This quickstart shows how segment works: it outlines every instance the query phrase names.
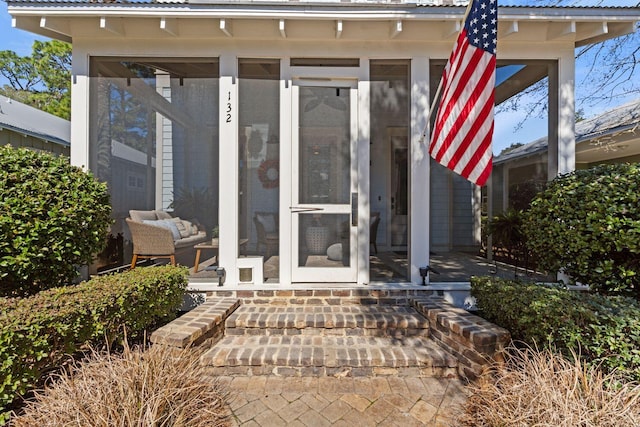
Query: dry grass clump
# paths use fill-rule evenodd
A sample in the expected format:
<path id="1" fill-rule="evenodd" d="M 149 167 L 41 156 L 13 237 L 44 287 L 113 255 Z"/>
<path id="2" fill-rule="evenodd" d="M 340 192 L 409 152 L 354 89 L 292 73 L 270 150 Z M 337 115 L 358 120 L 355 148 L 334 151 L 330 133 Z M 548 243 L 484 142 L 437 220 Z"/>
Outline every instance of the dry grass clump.
<path id="1" fill-rule="evenodd" d="M 87 360 L 74 366 L 44 391 L 36 393 L 35 399 L 27 403 L 23 414 L 12 420 L 15 426 L 36 426 L 40 427 L 55 426 L 129 427 L 166 426 L 227 426 L 229 413 L 226 403 L 227 395 L 220 383 L 209 377 L 199 360 L 201 353 L 193 350 L 177 350 L 155 345 L 145 350 L 125 348 L 123 355 L 95 353 Z"/>
<path id="2" fill-rule="evenodd" d="M 539 351 L 531 348 L 515 349 L 510 350 L 512 356 L 505 366 L 493 368 L 485 373 L 477 383 L 471 386 L 472 393 L 465 405 L 465 412 L 460 421 L 464 426 L 499 426 L 610 427 L 640 427 L 640 385 L 621 381 L 615 373 L 606 375 L 596 368 L 589 367 L 574 357 L 575 361 L 570 361 L 549 350 Z"/>

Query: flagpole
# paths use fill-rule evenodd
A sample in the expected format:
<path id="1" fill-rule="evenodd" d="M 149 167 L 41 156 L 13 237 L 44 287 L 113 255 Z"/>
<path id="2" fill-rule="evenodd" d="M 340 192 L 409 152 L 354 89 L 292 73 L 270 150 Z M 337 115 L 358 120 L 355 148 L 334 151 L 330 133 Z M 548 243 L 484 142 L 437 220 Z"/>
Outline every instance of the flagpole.
<path id="1" fill-rule="evenodd" d="M 441 92 L 443 84 L 443 79 L 441 75 L 441 77 L 433 99 L 428 112 L 426 124 L 425 125 L 419 141 L 420 144 L 424 143 L 426 138 L 428 129 L 431 119 L 431 117 L 435 109 L 435 107 Z M 471 7 L 474 0 L 469 0 L 468 4 L 462 19 L 462 23 L 463 27 L 466 20 L 471 10 Z"/>

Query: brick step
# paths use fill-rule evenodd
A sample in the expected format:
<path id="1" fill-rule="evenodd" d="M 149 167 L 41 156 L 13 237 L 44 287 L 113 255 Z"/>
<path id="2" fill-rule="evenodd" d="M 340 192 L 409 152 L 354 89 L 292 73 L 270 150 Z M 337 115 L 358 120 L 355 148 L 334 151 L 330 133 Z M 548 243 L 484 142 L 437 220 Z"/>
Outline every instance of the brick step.
<path id="1" fill-rule="evenodd" d="M 287 306 L 279 307 L 267 306 L 243 305 L 230 315 L 225 324 L 227 335 L 306 335 L 329 336 L 376 336 L 380 337 L 429 336 L 429 322 L 425 317 L 417 313 L 413 308 L 404 306 L 363 306 L 353 305 L 331 306 L 307 306 L 303 307 Z"/>
<path id="2" fill-rule="evenodd" d="M 332 336 L 282 336 L 226 336 L 203 355 L 202 361 L 209 366 L 213 374 L 238 375 L 278 375 L 301 376 L 350 375 L 354 376 L 377 375 L 394 375 L 432 377 L 457 377 L 458 361 L 429 338 L 417 337 L 394 338 L 361 336 L 338 337 Z"/>
<path id="3" fill-rule="evenodd" d="M 252 304 L 266 306 L 303 306 L 307 305 L 316 306 L 359 305 L 369 306 L 390 305 L 408 306 L 411 299 L 432 296 L 436 291 L 426 289 L 422 286 L 410 286 L 403 289 L 349 289 L 345 288 L 331 289 L 276 289 L 272 290 L 260 289 L 251 289 L 229 290 L 224 287 L 207 291 L 207 298 L 239 298 L 243 305 Z"/>

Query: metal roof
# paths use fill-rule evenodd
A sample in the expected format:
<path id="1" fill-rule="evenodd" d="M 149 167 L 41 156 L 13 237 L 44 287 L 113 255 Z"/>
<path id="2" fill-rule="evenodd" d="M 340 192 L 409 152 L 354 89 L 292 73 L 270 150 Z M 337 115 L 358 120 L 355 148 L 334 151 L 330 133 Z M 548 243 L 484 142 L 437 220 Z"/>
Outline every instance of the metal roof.
<path id="1" fill-rule="evenodd" d="M 3 96 L 0 96 L 0 130 L 5 129 L 65 146 L 70 148 L 70 122 L 66 120 Z"/>
<path id="2" fill-rule="evenodd" d="M 640 126 L 640 98 L 614 108 L 594 117 L 577 122 L 575 126 L 575 136 L 576 144 L 609 135 L 615 134 L 635 127 Z M 542 137 L 502 155 L 498 156 L 494 159 L 494 164 L 499 164 L 514 159 L 524 157 L 546 151 L 548 144 L 548 137 Z"/>
<path id="3" fill-rule="evenodd" d="M 147 5 L 161 7 L 168 5 L 207 5 L 211 6 L 218 5 L 278 5 L 290 7 L 296 5 L 302 6 L 317 5 L 336 7 L 355 5 L 371 6 L 386 5 L 398 7 L 409 6 L 435 8 L 466 7 L 468 1 L 452 0 L 3 0 L 9 5 L 32 4 L 43 4 L 64 5 L 83 4 L 89 6 L 101 7 L 110 6 L 115 7 L 127 5 Z M 637 9 L 637 6 L 560 6 L 535 4 L 537 5 L 499 5 L 500 9 L 522 10 L 529 9 L 548 9 L 560 11 L 567 10 L 616 10 Z"/>

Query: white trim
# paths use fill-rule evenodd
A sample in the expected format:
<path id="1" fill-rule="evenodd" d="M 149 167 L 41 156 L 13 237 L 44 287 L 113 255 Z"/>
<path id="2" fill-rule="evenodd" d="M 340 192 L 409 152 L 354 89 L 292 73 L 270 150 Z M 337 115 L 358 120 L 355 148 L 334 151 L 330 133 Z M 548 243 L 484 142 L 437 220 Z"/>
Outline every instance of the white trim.
<path id="1" fill-rule="evenodd" d="M 282 177 L 292 177 L 292 167 L 291 148 L 292 134 L 291 121 L 293 113 L 292 98 L 292 82 L 290 60 L 289 56 L 283 56 L 280 61 L 280 159 L 280 169 L 281 189 L 279 199 L 279 252 L 279 283 L 285 285 L 290 285 L 292 282 L 291 276 L 292 264 L 292 236 L 289 215 L 289 207 L 292 206 L 292 195 L 291 191 L 285 191 L 286 187 Z"/>
<path id="2" fill-rule="evenodd" d="M 237 57 L 233 54 L 220 55 L 219 121 L 219 200 L 225 200 L 219 204 L 219 240 L 220 244 L 219 259 L 219 266 L 226 269 L 226 281 L 233 283 L 238 282 L 237 271 L 237 260 L 239 251 L 238 232 L 238 210 L 239 194 L 238 171 L 239 154 L 237 145 L 238 135 L 238 94 L 236 82 L 237 78 Z M 232 111 L 227 111 L 229 106 Z"/>
<path id="3" fill-rule="evenodd" d="M 427 146 L 428 142 L 420 143 L 422 133 L 427 123 L 427 117 L 430 105 L 429 98 L 429 78 L 430 70 L 428 57 L 414 57 L 411 63 L 411 111 L 410 154 L 410 180 L 409 191 L 410 195 L 409 218 L 409 231 L 408 251 L 410 266 L 410 281 L 414 283 L 422 283 L 418 268 L 426 266 L 429 262 L 430 236 L 430 161 Z"/>
<path id="4" fill-rule="evenodd" d="M 369 59 L 361 58 L 358 85 L 358 110 L 356 127 L 358 138 L 356 150 L 357 166 L 358 219 L 357 244 L 357 284 L 368 284 L 370 280 L 370 235 L 370 207 L 371 203 L 370 188 L 370 75 L 370 66 Z"/>
<path id="5" fill-rule="evenodd" d="M 84 52 L 74 47 L 72 57 L 71 110 L 74 119 L 71 122 L 71 133 L 70 164 L 83 168 L 88 171 L 90 163 L 89 160 L 90 123 L 91 111 L 89 99 L 89 90 L 90 86 L 89 71 L 89 56 Z"/>
<path id="6" fill-rule="evenodd" d="M 558 60 L 558 123 L 557 121 L 558 129 L 557 133 L 558 141 L 557 171 L 558 175 L 569 173 L 575 169 L 575 61 L 574 50 L 565 50 Z"/>

